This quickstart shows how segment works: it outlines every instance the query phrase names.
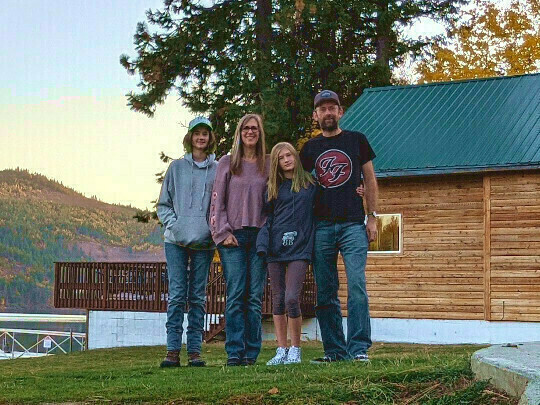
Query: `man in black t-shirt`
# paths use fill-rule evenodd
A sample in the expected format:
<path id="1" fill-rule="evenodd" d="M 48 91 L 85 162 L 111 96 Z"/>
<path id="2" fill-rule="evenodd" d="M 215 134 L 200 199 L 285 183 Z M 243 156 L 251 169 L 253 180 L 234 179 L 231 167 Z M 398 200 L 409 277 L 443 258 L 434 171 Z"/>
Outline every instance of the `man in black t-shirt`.
<path id="1" fill-rule="evenodd" d="M 369 242 L 375 240 L 377 231 L 376 222 L 376 210 L 378 189 L 372 161 L 376 156 L 363 133 L 339 129 L 339 120 L 343 114 L 338 95 L 332 91 L 324 90 L 315 97 L 313 116 L 322 129 L 322 134 L 308 141 L 301 150 L 300 157 L 305 170 L 314 173 L 319 183 L 315 203 L 315 219 L 314 273 L 317 286 L 317 303 L 316 312 L 321 331 L 325 356 L 311 361 L 316 364 L 351 359 L 359 361 L 368 361 L 367 351 L 371 345 L 371 335 L 368 299 L 366 290 L 365 269 Z M 348 294 L 347 341 L 344 337 L 340 302 L 338 296 L 339 282 L 337 264 L 338 252 L 343 256 L 347 278 Z M 362 198 L 356 192 L 363 178 L 367 211 L 367 224 Z"/>

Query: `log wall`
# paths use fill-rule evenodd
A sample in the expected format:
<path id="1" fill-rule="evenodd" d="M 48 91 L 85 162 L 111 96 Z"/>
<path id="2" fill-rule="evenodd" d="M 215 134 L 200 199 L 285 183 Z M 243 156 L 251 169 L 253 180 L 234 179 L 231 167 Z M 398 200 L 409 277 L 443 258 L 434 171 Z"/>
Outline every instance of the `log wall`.
<path id="1" fill-rule="evenodd" d="M 404 179 L 380 179 L 379 213 L 402 213 L 403 245 L 401 254 L 370 254 L 366 271 L 371 317 L 430 319 L 454 319 L 540 321 L 540 171 L 499 174 L 451 175 Z M 340 260 L 340 296 L 343 312 L 346 317 L 346 278 L 343 264 Z"/>
<path id="2" fill-rule="evenodd" d="M 540 321 L 540 172 L 497 175 L 491 176 L 490 181 L 491 213 L 490 218 L 491 241 L 490 258 L 490 320 L 497 321 L 511 320 L 524 321 Z"/>

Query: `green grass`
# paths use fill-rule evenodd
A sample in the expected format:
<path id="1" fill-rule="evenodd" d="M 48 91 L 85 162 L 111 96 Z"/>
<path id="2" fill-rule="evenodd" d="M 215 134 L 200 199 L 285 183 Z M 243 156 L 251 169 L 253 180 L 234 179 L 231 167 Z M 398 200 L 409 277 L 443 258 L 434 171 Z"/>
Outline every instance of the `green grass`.
<path id="1" fill-rule="evenodd" d="M 309 359 L 323 354 L 319 343 L 305 344 L 303 348 L 303 364 L 291 366 L 268 367 L 263 364 L 274 354 L 274 345 L 265 344 L 256 366 L 227 368 L 222 365 L 226 358 L 222 342 L 203 346 L 203 355 L 210 367 L 192 368 L 159 369 L 159 363 L 164 354 L 164 347 L 146 347 L 97 350 L 33 359 L 6 360 L 0 362 L 0 403 L 63 403 L 67 402 L 148 403 L 188 404 L 197 403 L 248 404 L 262 403 L 315 404 L 497 404 L 517 404 L 517 401 L 497 392 L 482 382 L 474 382 L 468 360 L 478 346 L 441 346 L 377 344 L 370 350 L 371 364 L 343 362 L 320 366 L 309 364 Z M 183 352 L 183 365 L 187 361 Z"/>

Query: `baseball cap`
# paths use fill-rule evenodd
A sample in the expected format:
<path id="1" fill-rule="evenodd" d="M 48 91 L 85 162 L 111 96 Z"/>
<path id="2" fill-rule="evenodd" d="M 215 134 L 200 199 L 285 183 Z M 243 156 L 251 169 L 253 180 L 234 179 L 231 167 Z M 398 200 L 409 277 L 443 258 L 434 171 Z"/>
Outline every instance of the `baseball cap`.
<path id="1" fill-rule="evenodd" d="M 214 130 L 213 129 L 211 122 L 207 118 L 203 117 L 197 117 L 195 118 L 189 122 L 188 130 L 190 131 L 198 125 L 203 125 L 207 126 L 210 130 Z"/>
<path id="2" fill-rule="evenodd" d="M 321 103 L 325 101 L 333 100 L 334 101 L 339 105 L 340 105 L 340 101 L 338 95 L 334 92 L 330 90 L 323 90 L 315 96 L 314 102 L 314 106 L 315 108 Z"/>

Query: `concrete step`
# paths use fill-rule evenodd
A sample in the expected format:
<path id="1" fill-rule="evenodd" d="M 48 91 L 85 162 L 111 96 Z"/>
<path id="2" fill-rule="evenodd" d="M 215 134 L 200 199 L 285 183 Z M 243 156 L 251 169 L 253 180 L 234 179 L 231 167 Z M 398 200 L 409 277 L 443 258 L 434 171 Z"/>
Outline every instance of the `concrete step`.
<path id="1" fill-rule="evenodd" d="M 519 405 L 540 405 L 540 342 L 499 345 L 495 345 L 478 351 L 473 354 L 471 360 L 471 367 L 477 379 L 482 380 L 489 380 L 493 386 L 508 393 L 510 395 L 521 399 Z"/>

